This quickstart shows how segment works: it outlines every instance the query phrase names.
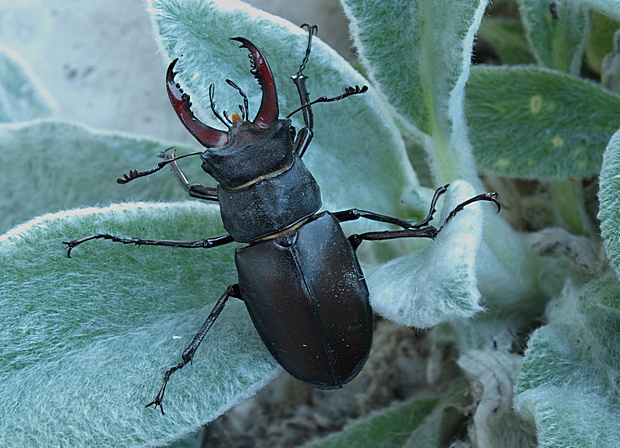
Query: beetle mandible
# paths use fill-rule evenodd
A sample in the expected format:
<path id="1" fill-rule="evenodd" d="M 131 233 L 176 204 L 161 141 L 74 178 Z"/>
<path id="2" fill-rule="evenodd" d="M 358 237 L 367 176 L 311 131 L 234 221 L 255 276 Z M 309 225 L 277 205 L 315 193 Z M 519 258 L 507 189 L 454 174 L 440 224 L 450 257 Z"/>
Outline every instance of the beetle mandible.
<path id="1" fill-rule="evenodd" d="M 298 72 L 293 78 L 302 105 L 286 117 L 280 119 L 275 80 L 265 57 L 253 43 L 243 37 L 234 37 L 250 54 L 251 70 L 262 90 L 262 100 L 254 119 L 249 121 L 248 97 L 233 81 L 225 80 L 244 98 L 238 114 L 220 116 L 214 105 L 212 84 L 209 90 L 211 108 L 214 114 L 228 129 L 223 131 L 204 124 L 192 114 L 190 98 L 175 81 L 175 59 L 168 68 L 166 81 L 170 101 L 182 123 L 207 150 L 178 157 L 167 152 L 159 154 L 164 160 L 153 169 L 142 172 L 134 170 L 116 182 L 123 184 L 155 172 L 169 164 L 182 188 L 192 197 L 219 202 L 222 218 L 227 234 L 195 241 L 175 241 L 117 237 L 109 234 L 97 234 L 67 242 L 68 256 L 77 245 L 93 239 L 105 239 L 126 244 L 199 248 L 210 248 L 234 242 L 245 243 L 234 252 L 239 282 L 227 288 L 192 341 L 182 354 L 182 361 L 166 372 L 160 389 L 154 400 L 147 405 L 163 410 L 162 401 L 170 376 L 190 362 L 202 341 L 230 297 L 241 299 L 245 304 L 256 329 L 273 357 L 294 377 L 316 388 L 327 389 L 339 388 L 353 379 L 365 364 L 372 343 L 373 319 L 368 289 L 355 252 L 361 242 L 411 237 L 434 238 L 440 230 L 430 225 L 438 198 L 446 191 L 447 186 L 439 188 L 433 197 L 427 217 L 420 224 L 357 209 L 334 212 L 318 212 L 322 204 L 319 186 L 301 160 L 313 137 L 313 104 L 334 101 L 366 92 L 367 87 L 349 87 L 339 96 L 310 101 L 303 72 L 309 59 L 313 37 L 318 27 L 304 24 L 308 31 L 307 49 Z M 200 154 L 203 170 L 219 183 L 216 188 L 190 183 L 177 164 L 179 158 Z M 369 232 L 345 236 L 339 224 L 360 218 L 392 224 L 402 229 Z M 496 193 L 483 193 L 460 204 L 448 215 L 443 226 L 467 205 L 477 201 L 492 201 L 500 208 Z M 296 134 L 289 117 L 300 110 L 306 125 Z"/>

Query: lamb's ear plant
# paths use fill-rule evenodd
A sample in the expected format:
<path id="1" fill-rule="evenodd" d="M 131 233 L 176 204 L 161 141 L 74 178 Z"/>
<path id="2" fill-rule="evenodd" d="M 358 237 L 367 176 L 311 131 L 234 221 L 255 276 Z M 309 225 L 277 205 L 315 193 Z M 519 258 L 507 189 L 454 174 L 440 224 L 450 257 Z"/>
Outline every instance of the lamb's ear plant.
<path id="1" fill-rule="evenodd" d="M 410 241 L 396 245 L 364 243 L 359 254 L 369 282 L 373 309 L 385 318 L 421 329 L 433 328 L 428 338 L 454 343 L 463 378 L 437 397 L 415 397 L 313 446 L 373 446 L 388 439 L 395 446 L 444 446 L 457 434 L 479 447 L 565 446 L 610 447 L 619 446 L 620 298 L 620 135 L 620 98 L 596 81 L 602 67 L 614 67 L 615 52 L 602 59 L 595 41 L 611 45 L 614 33 L 597 30 L 596 24 L 620 19 L 620 7 L 615 1 L 519 1 L 520 19 L 485 16 L 487 1 L 417 0 L 411 2 L 342 0 L 366 79 L 317 38 L 306 72 L 312 97 L 338 95 L 346 85 L 369 85 L 367 94 L 315 107 L 315 138 L 304 159 L 321 186 L 325 209 L 362 208 L 414 220 L 423 218 L 435 186 L 452 183 L 437 222 L 459 201 L 486 189 L 479 175 L 500 191 L 504 213 L 478 203 L 459 214 L 433 242 Z M 190 201 L 165 171 L 118 188 L 114 179 L 130 169 L 151 169 L 157 162 L 155 155 L 172 143 L 101 131 L 57 119 L 54 103 L 19 59 L 4 51 L 0 55 L 0 129 L 1 187 L 0 288 L 0 446 L 123 446 L 168 444 L 200 428 L 267 384 L 280 371 L 260 341 L 241 302 L 230 302 L 189 367 L 173 377 L 166 394 L 166 417 L 144 408 L 158 390 L 163 372 L 175 363 L 225 287 L 235 282 L 232 247 L 194 250 L 126 246 L 94 241 L 76 248 L 69 259 L 61 242 L 99 232 L 147 238 L 198 239 L 223 233 L 217 206 Z M 293 111 L 300 103 L 291 79 L 304 55 L 307 36 L 300 27 L 235 1 L 150 0 L 149 7 L 165 61 L 179 57 L 177 78 L 191 94 L 196 114 L 208 121 L 208 88 L 214 82 L 216 102 L 225 109 L 238 105 L 238 93 L 224 82 L 230 77 L 250 96 L 250 110 L 256 111 L 261 92 L 250 72 L 246 53 L 227 37 L 242 36 L 252 40 L 268 58 L 277 83 L 281 111 Z M 505 62 L 530 61 L 530 66 L 470 66 L 475 38 L 483 20 L 482 34 Z M 418 146 L 431 177 L 423 187 L 411 165 L 402 135 Z M 194 182 L 206 182 L 198 165 L 183 164 Z M 465 409 L 471 412 L 467 431 L 454 429 Z M 377 227 L 355 222 L 345 229 L 355 233 Z M 598 220 L 594 189 L 599 175 Z M 297 129 L 304 126 L 300 114 L 292 118 Z M 537 185 L 534 195 L 522 185 Z M 176 144 L 179 154 L 192 150 Z M 591 64 L 583 68 L 584 52 Z"/>

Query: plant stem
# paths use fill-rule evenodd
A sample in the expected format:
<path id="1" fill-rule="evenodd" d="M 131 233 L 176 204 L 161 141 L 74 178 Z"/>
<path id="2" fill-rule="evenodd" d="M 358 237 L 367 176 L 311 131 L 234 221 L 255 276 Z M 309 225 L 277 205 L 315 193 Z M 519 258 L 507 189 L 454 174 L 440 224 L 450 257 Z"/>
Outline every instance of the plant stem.
<path id="1" fill-rule="evenodd" d="M 550 183 L 551 191 L 559 215 L 569 230 L 573 233 L 578 235 L 591 236 L 593 227 L 591 222 L 585 211 L 584 204 L 583 188 L 580 181 L 568 180 L 552 180 Z"/>

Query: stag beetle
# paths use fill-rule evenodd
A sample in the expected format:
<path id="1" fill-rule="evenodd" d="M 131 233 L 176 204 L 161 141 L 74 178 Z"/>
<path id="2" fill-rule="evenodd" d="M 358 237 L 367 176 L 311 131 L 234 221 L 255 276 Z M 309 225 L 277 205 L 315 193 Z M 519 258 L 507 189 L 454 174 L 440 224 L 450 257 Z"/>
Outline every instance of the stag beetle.
<path id="1" fill-rule="evenodd" d="M 207 319 L 182 355 L 182 361 L 166 371 L 161 389 L 149 406 L 159 407 L 163 415 L 162 399 L 171 374 L 187 365 L 230 297 L 241 299 L 245 304 L 256 329 L 273 357 L 294 377 L 316 388 L 327 389 L 339 388 L 357 376 L 366 361 L 372 344 L 373 318 L 368 289 L 356 255 L 360 242 L 410 237 L 434 238 L 440 230 L 430 225 L 438 198 L 446 191 L 447 186 L 439 188 L 433 198 L 428 215 L 420 224 L 357 209 L 334 212 L 318 212 L 322 204 L 319 186 L 301 159 L 313 138 L 313 104 L 334 101 L 366 92 L 367 87 L 349 87 L 339 96 L 310 101 L 303 72 L 308 62 L 316 26 L 302 25 L 308 29 L 307 49 L 298 72 L 292 79 L 298 91 L 301 106 L 283 119 L 279 118 L 279 109 L 274 78 L 264 55 L 253 43 L 242 37 L 232 37 L 248 50 L 253 74 L 262 89 L 262 98 L 256 117 L 250 122 L 247 95 L 232 81 L 226 80 L 244 98 L 239 114 L 221 116 L 214 107 L 212 84 L 208 90 L 212 112 L 228 129 L 223 131 L 204 124 L 192 114 L 190 98 L 175 81 L 175 59 L 167 70 L 167 91 L 173 107 L 184 126 L 207 150 L 177 157 L 167 152 L 159 154 L 164 160 L 153 169 L 142 172 L 132 170 L 116 181 L 122 184 L 155 172 L 169 164 L 182 188 L 192 197 L 219 202 L 222 218 L 227 234 L 196 241 L 175 241 L 117 237 L 109 234 L 98 234 L 66 242 L 69 256 L 76 246 L 92 239 L 106 239 L 126 244 L 199 248 L 211 248 L 236 241 L 244 244 L 235 250 L 235 258 L 238 280 L 221 295 Z M 203 170 L 218 182 L 217 188 L 190 183 L 177 164 L 179 158 L 200 154 Z M 339 224 L 360 218 L 392 224 L 402 229 L 370 232 L 345 236 Z M 496 193 L 484 193 L 459 204 L 448 216 L 444 224 L 467 205 L 477 201 L 492 201 L 499 207 Z M 297 134 L 291 125 L 290 116 L 301 110 L 305 125 Z"/>

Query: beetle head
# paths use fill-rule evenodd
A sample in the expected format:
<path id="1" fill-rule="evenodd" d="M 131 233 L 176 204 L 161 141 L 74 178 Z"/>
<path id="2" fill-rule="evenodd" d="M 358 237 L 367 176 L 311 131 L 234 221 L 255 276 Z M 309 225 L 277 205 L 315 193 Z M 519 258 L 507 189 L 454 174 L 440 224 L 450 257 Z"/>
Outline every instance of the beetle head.
<path id="1" fill-rule="evenodd" d="M 215 110 L 212 98 L 213 94 L 212 85 L 210 89 L 210 98 L 213 111 L 216 115 L 229 129 L 225 131 L 206 125 L 196 118 L 191 110 L 191 103 L 189 95 L 183 92 L 179 84 L 175 82 L 175 75 L 174 68 L 178 58 L 171 62 L 167 72 L 167 85 L 168 95 L 174 109 L 181 121 L 193 136 L 204 146 L 208 148 L 221 147 L 227 144 L 231 139 L 231 134 L 249 128 L 244 124 L 249 123 L 256 129 L 265 129 L 274 125 L 278 120 L 279 111 L 275 81 L 267 61 L 261 51 L 250 41 L 241 37 L 235 37 L 231 39 L 241 42 L 241 48 L 247 48 L 250 52 L 251 72 L 258 81 L 263 93 L 259 109 L 253 121 L 249 122 L 247 115 L 247 96 L 231 81 L 227 82 L 240 92 L 246 102 L 246 109 L 241 108 L 242 118 L 237 113 L 233 115 L 230 127 Z"/>
<path id="2" fill-rule="evenodd" d="M 224 119 L 215 109 L 213 101 L 213 85 L 209 90 L 211 108 L 216 117 L 228 127 L 227 131 L 220 130 L 205 124 L 196 118 L 191 110 L 190 98 L 174 80 L 176 59 L 170 64 L 167 74 L 167 90 L 172 105 L 181 121 L 189 131 L 206 149 L 201 155 L 203 169 L 220 183 L 224 188 L 236 188 L 269 173 L 276 172 L 291 164 L 294 133 L 288 118 L 278 119 L 279 111 L 275 81 L 267 61 L 261 51 L 251 42 L 244 38 L 232 37 L 250 52 L 251 72 L 257 80 L 262 90 L 262 97 L 259 109 L 254 119 L 250 121 L 248 115 L 248 103 L 247 96 L 234 82 L 227 80 L 228 84 L 237 89 L 244 99 L 245 107 L 240 105 L 241 115 L 234 113 L 231 120 L 224 111 Z"/>

